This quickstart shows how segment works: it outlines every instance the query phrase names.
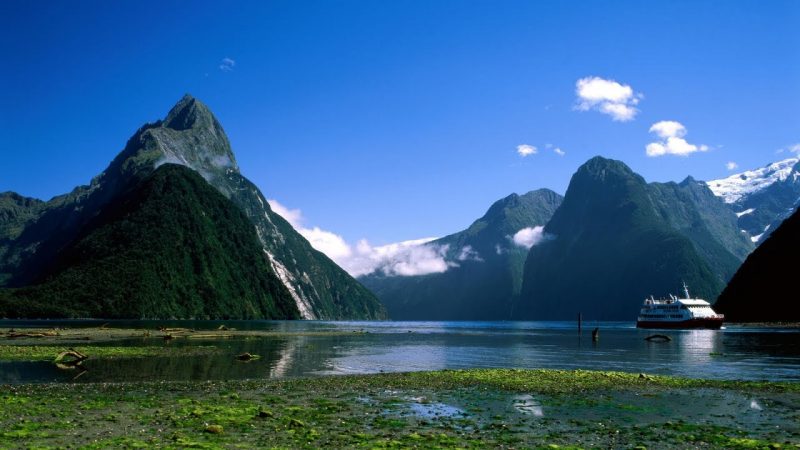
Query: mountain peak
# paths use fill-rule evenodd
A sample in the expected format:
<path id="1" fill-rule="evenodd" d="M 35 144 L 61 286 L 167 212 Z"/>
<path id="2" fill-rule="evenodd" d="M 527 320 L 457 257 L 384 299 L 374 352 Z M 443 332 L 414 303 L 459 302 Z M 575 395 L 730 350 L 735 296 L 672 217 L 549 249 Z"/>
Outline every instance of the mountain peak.
<path id="1" fill-rule="evenodd" d="M 580 180 L 582 182 L 591 180 L 591 182 L 605 182 L 614 180 L 637 178 L 644 184 L 644 179 L 636 173 L 622 161 L 605 158 L 601 156 L 595 156 L 579 167 L 572 181 Z"/>
<path id="2" fill-rule="evenodd" d="M 622 169 L 631 172 L 633 171 L 621 161 L 603 157 L 598 155 L 593 157 L 584 163 L 581 167 L 581 169 L 592 171 L 597 171 L 609 169 Z"/>
<path id="3" fill-rule="evenodd" d="M 203 103 L 189 94 L 185 94 L 173 107 L 169 112 L 163 123 L 164 127 L 171 128 L 177 130 L 183 130 L 200 127 L 207 128 L 215 128 L 219 127 L 218 123 L 208 107 Z"/>

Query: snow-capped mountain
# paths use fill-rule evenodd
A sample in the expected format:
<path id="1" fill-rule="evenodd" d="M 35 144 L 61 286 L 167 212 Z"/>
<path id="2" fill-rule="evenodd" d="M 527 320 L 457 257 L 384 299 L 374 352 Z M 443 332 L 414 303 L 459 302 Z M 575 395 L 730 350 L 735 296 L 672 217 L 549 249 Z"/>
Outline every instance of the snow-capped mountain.
<path id="1" fill-rule="evenodd" d="M 738 217 L 738 223 L 743 232 L 748 233 L 753 242 L 760 243 L 786 218 L 791 215 L 800 202 L 800 158 L 789 158 L 757 169 L 735 174 L 723 179 L 711 180 L 706 183 L 713 193 L 731 206 Z"/>

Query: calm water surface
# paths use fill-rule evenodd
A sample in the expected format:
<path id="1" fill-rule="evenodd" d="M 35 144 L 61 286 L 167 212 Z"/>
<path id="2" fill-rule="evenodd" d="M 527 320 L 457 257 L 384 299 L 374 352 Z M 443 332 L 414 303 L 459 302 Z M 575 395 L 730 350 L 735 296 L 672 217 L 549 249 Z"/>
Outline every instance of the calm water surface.
<path id="1" fill-rule="evenodd" d="M 467 368 L 543 368 L 613 370 L 638 373 L 665 374 L 702 378 L 800 381 L 800 330 L 733 327 L 721 330 L 637 330 L 632 323 L 610 322 L 585 324 L 583 335 L 578 335 L 574 322 L 396 322 L 224 321 L 225 325 L 242 330 L 259 329 L 292 332 L 317 331 L 343 331 L 344 335 L 322 336 L 299 336 L 205 340 L 177 340 L 166 343 L 158 339 L 116 342 L 109 345 L 216 346 L 222 350 L 207 355 L 112 359 L 89 359 L 84 364 L 87 370 L 75 382 L 155 380 L 214 380 L 289 377 Z M 1 362 L 0 383 L 72 381 L 76 373 L 57 369 L 51 362 Z M 214 329 L 224 322 L 204 321 L 111 321 L 113 327 L 143 327 L 153 329 L 159 326 Z M 2 327 L 96 326 L 101 322 L 85 321 L 6 321 Z M 259 354 L 261 359 L 246 363 L 236 362 L 232 356 L 244 352 Z M 653 333 L 668 334 L 673 341 L 664 343 L 648 342 L 643 339 Z M 599 342 L 592 342 L 590 330 L 596 326 L 600 329 Z"/>

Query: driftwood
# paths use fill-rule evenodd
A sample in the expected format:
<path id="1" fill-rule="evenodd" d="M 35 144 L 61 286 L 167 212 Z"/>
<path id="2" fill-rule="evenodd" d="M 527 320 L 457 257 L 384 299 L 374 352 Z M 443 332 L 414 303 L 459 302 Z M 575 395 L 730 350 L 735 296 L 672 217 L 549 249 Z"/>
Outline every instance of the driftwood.
<path id="1" fill-rule="evenodd" d="M 655 334 L 649 336 L 645 338 L 644 339 L 651 342 L 668 342 L 672 340 L 669 336 L 661 334 Z"/>
<path id="2" fill-rule="evenodd" d="M 81 367 L 82 364 L 89 356 L 70 347 L 68 350 L 60 353 L 55 357 L 54 362 L 59 369 L 66 370 L 73 370 L 78 369 L 84 372 L 86 369 Z"/>
<path id="3" fill-rule="evenodd" d="M 57 332 L 53 330 L 49 331 L 32 333 L 21 332 L 17 332 L 13 329 L 8 332 L 7 337 L 8 339 L 21 338 L 35 338 L 52 337 L 59 336 Z"/>
<path id="4" fill-rule="evenodd" d="M 191 335 L 184 336 L 187 338 L 190 339 L 195 339 L 218 338 L 231 338 L 235 336 L 234 334 L 193 334 Z"/>
<path id="5" fill-rule="evenodd" d="M 194 332 L 194 330 L 193 329 L 183 328 L 174 328 L 158 327 L 159 331 L 166 332 L 171 332 L 169 333 L 175 332 L 179 333 L 183 332 L 188 333 Z"/>
<path id="6" fill-rule="evenodd" d="M 55 362 L 74 363 L 76 364 L 88 359 L 88 355 L 82 353 L 70 347 L 67 351 L 62 352 L 57 355 L 54 361 Z M 65 357 L 71 357 L 71 360 L 64 361 Z"/>

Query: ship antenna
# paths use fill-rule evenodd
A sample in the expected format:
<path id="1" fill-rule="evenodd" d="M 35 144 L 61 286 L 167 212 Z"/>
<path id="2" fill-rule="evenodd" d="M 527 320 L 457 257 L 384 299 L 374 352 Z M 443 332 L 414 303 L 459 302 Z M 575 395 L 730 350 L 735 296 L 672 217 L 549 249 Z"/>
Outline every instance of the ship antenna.
<path id="1" fill-rule="evenodd" d="M 686 299 L 690 299 L 690 295 L 688 290 L 688 286 L 686 284 L 684 280 L 683 285 L 684 290 L 686 297 Z"/>

